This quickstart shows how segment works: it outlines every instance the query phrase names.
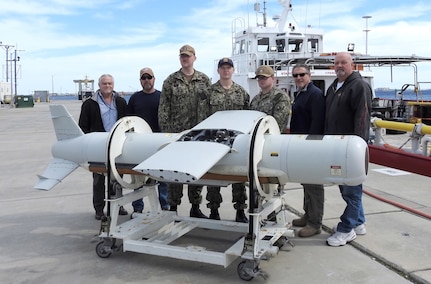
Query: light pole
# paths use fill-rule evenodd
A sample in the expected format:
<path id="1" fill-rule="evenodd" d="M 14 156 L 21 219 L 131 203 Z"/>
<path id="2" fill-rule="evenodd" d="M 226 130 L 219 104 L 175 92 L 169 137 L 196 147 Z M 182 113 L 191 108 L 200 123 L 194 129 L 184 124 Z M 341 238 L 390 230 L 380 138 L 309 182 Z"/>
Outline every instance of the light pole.
<path id="1" fill-rule="evenodd" d="M 368 28 L 368 20 L 373 17 L 371 16 L 367 15 L 362 17 L 364 20 L 365 18 L 365 30 L 362 31 L 364 31 L 366 36 L 365 47 L 365 54 L 368 55 L 368 33 L 370 30 Z"/>
<path id="2" fill-rule="evenodd" d="M 13 61 L 14 61 L 14 72 L 15 88 L 15 98 L 17 95 L 17 61 L 20 61 L 20 57 L 18 55 L 17 57 L 17 52 L 20 51 L 26 51 L 24 50 L 17 50 L 16 48 L 14 52 L 15 54 L 14 58 L 15 57 Z"/>

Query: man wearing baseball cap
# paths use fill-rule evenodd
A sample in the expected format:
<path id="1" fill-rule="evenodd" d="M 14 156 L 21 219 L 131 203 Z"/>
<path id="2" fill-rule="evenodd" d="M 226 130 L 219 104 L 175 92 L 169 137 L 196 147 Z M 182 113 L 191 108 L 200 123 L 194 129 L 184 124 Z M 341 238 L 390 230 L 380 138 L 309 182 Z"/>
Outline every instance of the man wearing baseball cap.
<path id="1" fill-rule="evenodd" d="M 291 104 L 290 99 L 286 93 L 279 89 L 274 86 L 274 71 L 272 67 L 266 65 L 262 65 L 255 70 L 256 79 L 258 80 L 258 84 L 261 90 L 258 95 L 253 98 L 250 104 L 250 109 L 260 111 L 265 113 L 274 117 L 278 124 L 280 129 L 280 133 L 286 133 Z"/>
<path id="2" fill-rule="evenodd" d="M 206 115 L 202 120 L 218 111 L 229 110 L 245 110 L 249 108 L 250 97 L 244 88 L 232 80 L 232 76 L 234 72 L 234 65 L 232 59 L 225 57 L 219 60 L 217 71 L 219 75 L 219 80 L 211 86 L 208 93 L 208 97 L 206 101 L 206 111 L 199 112 Z M 232 201 L 236 210 L 236 216 L 235 221 L 247 223 L 248 221 L 244 211 L 248 206 L 244 203 L 247 199 L 246 191 L 244 183 L 238 183 L 236 184 L 232 184 Z M 220 193 L 220 187 L 212 186 L 208 186 L 207 194 L 206 198 L 208 201 L 207 207 L 211 209 L 210 219 L 220 220 L 220 216 L 218 210 L 222 201 L 222 197 Z"/>
<path id="3" fill-rule="evenodd" d="M 182 55 L 186 55 L 190 57 L 193 56 L 195 56 L 195 49 L 191 46 L 187 44 L 183 46 L 180 49 L 180 56 Z"/>
<path id="4" fill-rule="evenodd" d="M 179 57 L 181 69 L 171 74 L 163 83 L 160 100 L 158 118 L 159 116 L 159 122 L 162 132 L 173 133 L 179 133 L 185 130 L 190 129 L 199 123 L 198 110 L 199 106 L 206 99 L 211 82 L 207 75 L 194 69 L 193 65 L 196 60 L 196 53 L 194 48 L 187 44 L 181 47 L 179 51 Z M 190 212 L 190 217 L 207 218 L 201 211 L 199 207 L 202 199 L 201 192 L 203 186 L 188 185 L 188 194 L 189 200 L 192 205 Z M 177 211 L 177 206 L 181 203 L 181 199 L 183 195 L 183 184 L 170 184 L 169 187 L 168 199 L 171 211 Z"/>
<path id="5" fill-rule="evenodd" d="M 140 83 L 143 89 L 137 92 L 136 92 L 131 96 L 127 105 L 127 109 L 128 115 L 135 115 L 140 117 L 146 121 L 151 128 L 153 132 L 160 132 L 160 128 L 158 120 L 158 111 L 161 92 L 154 87 L 155 77 L 152 69 L 148 67 L 145 67 L 140 70 L 139 77 Z M 168 195 L 168 187 L 167 183 L 159 182 L 158 185 L 159 200 L 162 210 L 169 210 Z M 135 212 L 142 213 L 144 206 L 143 199 L 138 199 L 131 203 Z M 148 179 L 147 183 L 155 182 L 154 180 Z"/>

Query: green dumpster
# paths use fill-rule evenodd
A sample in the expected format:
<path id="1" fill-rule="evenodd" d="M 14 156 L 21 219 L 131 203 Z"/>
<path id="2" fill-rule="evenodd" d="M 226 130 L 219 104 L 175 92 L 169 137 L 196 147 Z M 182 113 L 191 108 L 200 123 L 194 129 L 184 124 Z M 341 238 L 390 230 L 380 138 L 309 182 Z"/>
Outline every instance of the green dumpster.
<path id="1" fill-rule="evenodd" d="M 33 107 L 34 105 L 34 100 L 32 95 L 18 95 L 16 96 L 15 97 L 15 107 L 20 108 L 29 107 Z"/>

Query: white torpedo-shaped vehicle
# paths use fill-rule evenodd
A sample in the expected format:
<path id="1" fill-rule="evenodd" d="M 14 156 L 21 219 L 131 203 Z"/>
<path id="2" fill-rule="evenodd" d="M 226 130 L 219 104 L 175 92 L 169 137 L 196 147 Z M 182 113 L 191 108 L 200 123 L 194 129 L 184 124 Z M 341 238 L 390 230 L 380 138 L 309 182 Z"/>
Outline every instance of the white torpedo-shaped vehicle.
<path id="1" fill-rule="evenodd" d="M 63 105 L 50 105 L 57 140 L 52 147 L 53 159 L 40 177 L 34 188 L 49 190 L 80 166 L 93 172 L 106 173 L 107 178 L 120 184 L 120 194 L 109 193 L 107 199 L 108 215 L 101 220 L 100 239 L 95 252 L 104 259 L 116 250 L 130 251 L 180 259 L 220 265 L 226 267 L 239 257 L 243 259 L 238 265 L 237 270 L 239 277 L 244 280 L 250 280 L 257 276 L 267 277 L 259 267 L 260 261 L 276 254 L 294 233 L 288 220 L 287 193 L 279 186 L 289 181 L 301 183 L 358 185 L 366 179 L 368 164 L 368 148 L 366 143 L 358 136 L 288 135 L 280 134 L 278 125 L 273 117 L 257 111 L 222 111 L 214 114 L 191 129 L 180 133 L 153 133 L 147 123 L 138 117 L 127 117 L 120 119 L 109 133 L 104 132 L 84 134 Z M 215 220 L 180 216 L 175 212 L 161 210 L 158 200 L 156 185 L 145 185 L 147 177 L 170 183 L 176 183 L 226 186 L 233 183 L 248 182 L 249 188 L 249 224 L 226 220 Z M 220 251 L 194 244 L 183 246 L 174 241 L 197 229 L 228 231 L 234 244 L 225 250 Z M 118 215 L 119 207 L 146 196 L 145 212 L 133 214 L 130 220 L 121 222 Z M 122 246 L 116 246 L 116 239 L 122 239 Z M 124 194 L 122 188 L 134 189 Z"/>
<path id="2" fill-rule="evenodd" d="M 257 188 L 265 184 L 284 184 L 289 181 L 300 183 L 357 185 L 365 180 L 368 168 L 368 147 L 364 140 L 359 137 L 351 135 L 288 135 L 279 133 L 278 126 L 274 118 L 258 111 L 221 111 L 214 114 L 191 129 L 180 133 L 152 133 L 151 129 L 145 121 L 135 116 L 122 118 L 115 124 L 111 132 L 99 132 L 84 134 L 65 107 L 61 105 L 50 105 L 51 112 L 57 140 L 52 147 L 52 154 L 54 158 L 40 176 L 35 188 L 49 190 L 80 166 L 94 172 L 106 173 L 108 168 L 124 188 L 136 188 L 136 184 L 127 182 L 122 179 L 123 174 L 148 176 L 160 181 L 177 183 L 224 186 L 237 182 L 245 182 L 253 178 Z"/>

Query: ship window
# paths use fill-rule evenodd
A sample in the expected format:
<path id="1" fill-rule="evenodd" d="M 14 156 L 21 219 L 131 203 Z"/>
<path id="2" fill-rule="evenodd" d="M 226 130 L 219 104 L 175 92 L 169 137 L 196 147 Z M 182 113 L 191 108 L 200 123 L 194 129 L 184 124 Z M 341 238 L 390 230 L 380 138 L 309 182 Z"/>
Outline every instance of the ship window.
<path id="1" fill-rule="evenodd" d="M 245 42 L 245 40 L 241 40 L 240 51 L 241 54 L 245 53 L 246 49 Z"/>
<path id="2" fill-rule="evenodd" d="M 285 39 L 278 39 L 276 40 L 277 50 L 279 52 L 284 52 L 285 50 Z"/>
<path id="3" fill-rule="evenodd" d="M 288 47 L 291 52 L 300 52 L 301 50 L 302 45 L 303 41 L 302 39 L 289 39 L 289 47 Z"/>
<path id="4" fill-rule="evenodd" d="M 308 51 L 311 52 L 317 52 L 319 51 L 318 40 L 319 39 L 312 38 L 314 39 L 309 39 L 308 42 Z"/>
<path id="5" fill-rule="evenodd" d="M 234 48 L 234 54 L 238 54 L 240 51 L 240 42 L 236 42 Z"/>
<path id="6" fill-rule="evenodd" d="M 268 52 L 269 50 L 269 38 L 267 37 L 263 37 L 265 38 L 259 38 L 258 41 L 258 52 Z"/>

